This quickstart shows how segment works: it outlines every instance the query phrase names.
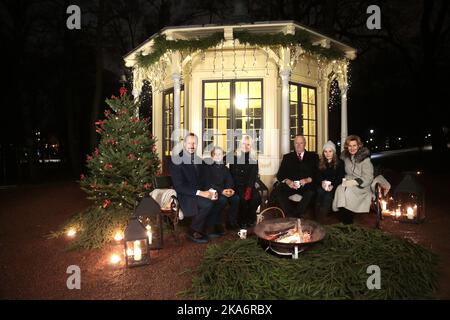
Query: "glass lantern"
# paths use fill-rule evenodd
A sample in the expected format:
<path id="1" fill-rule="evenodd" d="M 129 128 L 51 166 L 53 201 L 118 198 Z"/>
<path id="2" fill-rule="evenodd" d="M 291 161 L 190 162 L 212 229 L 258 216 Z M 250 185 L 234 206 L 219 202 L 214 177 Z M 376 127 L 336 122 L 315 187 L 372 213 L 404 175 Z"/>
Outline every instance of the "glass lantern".
<path id="1" fill-rule="evenodd" d="M 163 219 L 161 213 L 161 209 L 158 203 L 151 197 L 144 197 L 138 205 L 135 211 L 134 215 L 138 217 L 143 225 L 145 229 L 149 244 L 150 250 L 162 249 L 163 245 Z"/>
<path id="2" fill-rule="evenodd" d="M 394 199 L 394 212 L 393 216 L 395 220 L 407 223 L 421 223 L 425 218 L 425 194 L 423 186 L 419 183 L 413 173 L 407 173 L 403 179 L 395 189 L 393 197 Z"/>
<path id="3" fill-rule="evenodd" d="M 148 239 L 147 232 L 145 228 L 136 216 L 132 216 L 126 229 L 124 235 L 124 240 L 126 263 L 127 267 L 133 267 L 138 266 L 145 265 L 149 264 L 150 260 L 149 242 Z"/>

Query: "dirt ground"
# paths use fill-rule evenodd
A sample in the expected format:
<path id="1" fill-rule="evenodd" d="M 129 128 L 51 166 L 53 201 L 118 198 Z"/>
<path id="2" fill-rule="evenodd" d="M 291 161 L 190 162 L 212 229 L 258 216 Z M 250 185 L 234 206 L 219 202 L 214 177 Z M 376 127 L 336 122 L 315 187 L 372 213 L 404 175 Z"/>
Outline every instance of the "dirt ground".
<path id="1" fill-rule="evenodd" d="M 75 182 L 62 182 L 42 185 L 26 186 L 0 190 L 0 299 L 7 299 L 186 299 L 176 294 L 190 287 L 192 274 L 184 272 L 198 265 L 207 247 L 207 244 L 194 244 L 182 236 L 181 245 L 176 244 L 172 236 L 166 237 L 164 249 L 151 253 L 151 265 L 132 269 L 123 268 L 123 264 L 114 267 L 108 262 L 112 252 L 120 252 L 121 246 L 111 245 L 103 249 L 87 251 L 65 251 L 69 240 L 64 238 L 47 240 L 44 236 L 52 230 L 56 230 L 70 216 L 89 205 L 84 194 Z M 427 217 L 425 223 L 418 225 L 396 223 L 387 218 L 382 224 L 382 230 L 411 239 L 437 253 L 441 258 L 438 299 L 450 299 L 450 213 L 448 209 L 450 190 L 449 184 L 435 182 L 443 180 L 434 175 L 425 178 L 427 189 Z M 81 290 L 69 290 L 65 284 L 69 275 L 66 271 L 69 265 L 78 265 L 81 270 Z M 358 215 L 355 223 L 374 228 L 375 223 L 375 215 Z M 211 242 L 216 243 L 224 239 L 237 238 L 232 232 L 221 238 Z M 328 224 L 338 221 L 331 215 Z"/>

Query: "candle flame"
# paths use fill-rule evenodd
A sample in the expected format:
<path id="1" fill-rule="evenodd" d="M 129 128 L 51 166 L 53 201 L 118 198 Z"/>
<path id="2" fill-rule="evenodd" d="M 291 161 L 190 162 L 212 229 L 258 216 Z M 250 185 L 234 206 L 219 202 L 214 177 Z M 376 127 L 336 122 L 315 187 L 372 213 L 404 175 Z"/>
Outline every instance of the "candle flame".
<path id="1" fill-rule="evenodd" d="M 118 231 L 117 231 L 114 236 L 114 240 L 117 241 L 121 241 L 123 238 L 122 232 Z"/>
<path id="2" fill-rule="evenodd" d="M 74 237 L 76 234 L 76 229 L 74 228 L 70 228 L 67 232 L 67 236 L 72 237 Z"/>
<path id="3" fill-rule="evenodd" d="M 110 259 L 110 261 L 112 264 L 116 264 L 120 262 L 121 260 L 120 256 L 116 254 L 113 254 Z"/>

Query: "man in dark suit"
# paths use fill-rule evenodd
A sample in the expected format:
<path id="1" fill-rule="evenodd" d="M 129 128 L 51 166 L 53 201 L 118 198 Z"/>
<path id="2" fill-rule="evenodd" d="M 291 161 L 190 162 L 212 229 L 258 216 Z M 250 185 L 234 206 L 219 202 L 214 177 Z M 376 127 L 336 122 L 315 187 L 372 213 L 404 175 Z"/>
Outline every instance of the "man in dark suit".
<path id="1" fill-rule="evenodd" d="M 170 171 L 174 188 L 177 193 L 177 197 L 180 203 L 181 209 L 186 217 L 193 217 L 188 235 L 191 240 L 197 243 L 208 243 L 208 238 L 205 234 L 205 225 L 214 203 L 211 199 L 214 198 L 214 193 L 209 191 L 201 191 L 205 188 L 202 179 L 202 159 L 195 154 L 198 140 L 196 134 L 190 133 L 184 138 L 183 149 L 179 154 L 173 154 L 170 164 Z"/>
<path id="2" fill-rule="evenodd" d="M 306 140 L 303 135 L 297 135 L 294 140 L 294 151 L 284 155 L 279 169 L 277 175 L 277 179 L 282 183 L 278 186 L 277 195 L 279 203 L 287 216 L 300 217 L 305 213 L 306 209 L 314 196 L 315 190 L 314 186 L 318 165 L 318 158 L 317 154 L 313 152 L 309 152 L 305 150 Z M 295 202 L 288 198 L 296 194 L 301 196 L 301 201 Z"/>

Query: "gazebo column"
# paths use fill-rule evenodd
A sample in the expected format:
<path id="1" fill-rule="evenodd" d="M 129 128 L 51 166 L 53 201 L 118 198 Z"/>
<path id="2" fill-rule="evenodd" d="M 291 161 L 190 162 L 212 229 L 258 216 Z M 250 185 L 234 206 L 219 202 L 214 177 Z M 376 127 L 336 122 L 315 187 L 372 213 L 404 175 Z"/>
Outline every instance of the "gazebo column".
<path id="1" fill-rule="evenodd" d="M 181 133 L 181 126 L 180 122 L 181 116 L 180 112 L 181 108 L 180 107 L 181 103 L 180 96 L 181 98 L 180 92 L 181 94 L 181 75 L 178 73 L 174 73 L 173 72 L 172 77 L 174 84 L 174 131 L 176 135 L 175 137 L 177 142 L 179 141 L 179 137 Z"/>
<path id="2" fill-rule="evenodd" d="M 172 52 L 172 74 L 174 93 L 174 128 L 173 126 L 175 136 L 173 137 L 175 140 L 174 142 L 175 144 L 180 141 L 181 129 L 180 121 L 181 117 L 180 105 L 181 105 L 180 97 L 181 89 L 181 57 L 179 51 Z"/>
<path id="3" fill-rule="evenodd" d="M 341 150 L 343 150 L 346 137 L 348 136 L 348 132 L 347 111 L 347 96 L 348 84 L 346 83 L 339 83 L 339 86 L 341 94 Z"/>
<path id="4" fill-rule="evenodd" d="M 290 69 L 284 69 L 280 71 L 280 75 L 282 82 L 282 95 L 281 130 L 281 148 L 282 154 L 286 154 L 290 152 L 290 119 L 289 96 L 289 91 Z"/>

